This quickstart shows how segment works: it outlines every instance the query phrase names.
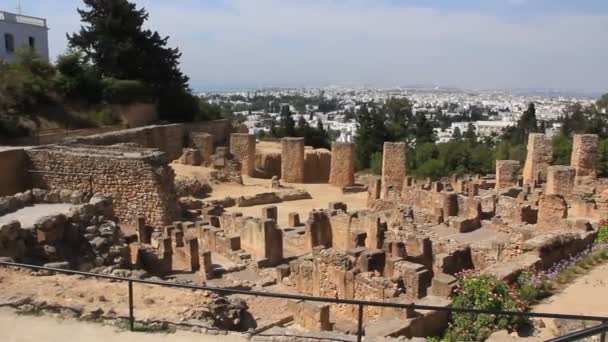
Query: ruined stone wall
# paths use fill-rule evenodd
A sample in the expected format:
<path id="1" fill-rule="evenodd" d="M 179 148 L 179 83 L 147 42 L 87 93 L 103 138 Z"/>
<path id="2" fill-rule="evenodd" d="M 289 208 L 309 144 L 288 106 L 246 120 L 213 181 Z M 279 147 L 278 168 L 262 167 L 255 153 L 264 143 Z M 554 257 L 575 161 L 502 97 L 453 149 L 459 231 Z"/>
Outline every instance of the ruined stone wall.
<path id="1" fill-rule="evenodd" d="M 518 178 L 520 166 L 520 162 L 513 160 L 496 160 L 496 190 L 499 190 L 507 188 L 514 187 L 518 186 Z"/>
<path id="2" fill-rule="evenodd" d="M 555 194 L 566 195 L 570 194 L 574 187 L 575 175 L 575 168 L 566 166 L 551 166 L 548 168 L 547 183 L 545 193 L 548 194 Z"/>
<path id="3" fill-rule="evenodd" d="M 27 157 L 23 149 L 12 148 L 8 149 L 0 150 L 0 196 L 11 195 L 25 190 L 29 182 L 29 175 L 27 172 Z"/>
<path id="4" fill-rule="evenodd" d="M 331 164 L 331 152 L 326 149 L 306 149 L 304 161 L 304 181 L 307 183 L 328 183 L 329 181 Z"/>
<path id="5" fill-rule="evenodd" d="M 355 167 L 355 143 L 335 143 L 332 145 L 331 158 L 331 173 L 329 183 L 335 186 L 342 187 L 353 185 L 355 181 L 354 179 Z"/>
<path id="6" fill-rule="evenodd" d="M 598 151 L 599 137 L 594 134 L 576 134 L 574 135 L 571 159 L 571 165 L 575 170 L 577 178 L 584 177 L 594 178 L 597 176 L 596 163 L 597 165 Z"/>
<path id="7" fill-rule="evenodd" d="M 169 160 L 174 160 L 180 157 L 189 132 L 202 132 L 212 134 L 216 144 L 226 141 L 232 128 L 229 120 L 218 120 L 212 121 L 182 124 L 154 125 L 99 134 L 65 139 L 63 143 L 74 145 L 113 145 L 123 143 L 134 143 L 142 147 L 153 148 L 157 148 L 166 153 Z"/>
<path id="8" fill-rule="evenodd" d="M 281 179 L 286 182 L 293 183 L 304 183 L 305 178 L 304 171 L 304 159 L 305 155 L 304 146 L 304 138 L 284 138 L 281 140 L 282 148 L 282 158 Z"/>
<path id="9" fill-rule="evenodd" d="M 193 148 L 198 149 L 202 161 L 205 166 L 211 162 L 211 157 L 214 152 L 214 146 L 213 135 L 206 133 L 196 133 L 194 132 L 190 134 L 190 144 Z"/>
<path id="10" fill-rule="evenodd" d="M 400 142 L 385 142 L 383 150 L 382 177 L 382 191 L 381 198 L 387 198 L 390 192 L 394 191 L 400 195 L 406 175 L 407 155 L 407 147 L 406 143 Z"/>
<path id="11" fill-rule="evenodd" d="M 257 152 L 256 154 L 255 161 L 256 177 L 269 179 L 275 176 L 281 179 L 281 159 L 282 161 L 281 153 L 273 152 Z"/>
<path id="12" fill-rule="evenodd" d="M 561 195 L 542 195 L 539 201 L 538 212 L 538 227 L 549 230 L 556 230 L 564 227 L 566 223 L 565 220 L 568 215 L 567 203 Z"/>
<path id="13" fill-rule="evenodd" d="M 256 143 L 255 136 L 251 134 L 233 133 L 230 138 L 230 151 L 235 158 L 241 163 L 241 171 L 243 175 L 252 176 L 254 175 L 255 165 L 255 145 Z"/>
<path id="14" fill-rule="evenodd" d="M 245 221 L 240 233 L 241 237 L 241 247 L 252 255 L 259 261 L 263 261 L 263 266 L 275 266 L 279 264 L 283 261 L 283 237 L 282 230 L 278 229 L 274 220 L 269 219 L 265 220 L 252 218 Z"/>
<path id="15" fill-rule="evenodd" d="M 546 180 L 547 168 L 551 165 L 552 159 L 552 152 L 553 154 L 552 142 L 545 134 L 539 133 L 531 133 L 528 137 L 527 154 L 523 172 L 524 184 L 533 184 L 541 180 Z"/>
<path id="16" fill-rule="evenodd" d="M 34 187 L 53 190 L 69 189 L 92 193 L 99 192 L 111 194 L 113 198 L 116 214 L 122 222 L 135 223 L 137 216 L 144 216 L 151 225 L 165 225 L 175 220 L 178 214 L 177 199 L 174 186 L 174 171 L 169 167 L 164 153 L 155 150 L 126 147 L 81 147 L 49 146 L 30 149 L 26 152 L 29 158 L 29 169 L 45 172 L 32 174 L 32 182 Z"/>

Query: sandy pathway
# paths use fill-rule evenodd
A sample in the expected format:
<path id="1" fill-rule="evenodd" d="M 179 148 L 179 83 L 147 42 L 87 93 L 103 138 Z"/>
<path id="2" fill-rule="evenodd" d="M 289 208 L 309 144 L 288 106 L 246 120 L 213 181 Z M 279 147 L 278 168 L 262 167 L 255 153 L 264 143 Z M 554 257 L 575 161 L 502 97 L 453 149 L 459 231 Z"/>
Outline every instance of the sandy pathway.
<path id="1" fill-rule="evenodd" d="M 595 268 L 585 275 L 577 279 L 570 285 L 565 288 L 559 293 L 546 299 L 544 302 L 534 307 L 534 311 L 539 312 L 545 312 L 569 314 L 591 315 L 596 316 L 608 316 L 608 297 L 606 293 L 608 290 L 608 263 Z M 547 338 L 553 337 L 551 331 L 551 322 L 546 320 L 547 328 L 541 330 L 541 338 Z"/>
<path id="2" fill-rule="evenodd" d="M 247 340 L 228 335 L 224 336 L 215 336 L 199 334 L 191 332 L 179 331 L 173 334 L 153 333 L 132 332 L 117 330 L 116 328 L 100 324 L 60 319 L 47 316 L 19 316 L 9 309 L 0 309 L 0 322 L 1 340 L 5 342 L 38 342 L 42 341 L 49 342 L 81 341 L 96 342 L 130 342 L 134 341 L 155 342 L 167 341 L 178 342 L 186 342 L 195 341 L 200 342 L 217 341 L 238 342 Z"/>

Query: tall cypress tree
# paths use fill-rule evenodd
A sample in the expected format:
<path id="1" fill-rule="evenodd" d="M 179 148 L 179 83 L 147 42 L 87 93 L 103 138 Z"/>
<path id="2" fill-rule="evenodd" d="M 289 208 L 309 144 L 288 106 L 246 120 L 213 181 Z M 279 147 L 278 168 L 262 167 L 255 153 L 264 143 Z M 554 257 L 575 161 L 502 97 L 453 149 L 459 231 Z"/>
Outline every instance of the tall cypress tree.
<path id="1" fill-rule="evenodd" d="M 78 32 L 67 36 L 70 47 L 81 50 L 87 59 L 96 65 L 104 77 L 123 79 L 140 80 L 150 85 L 154 90 L 161 114 L 166 114 L 164 118 L 174 121 L 190 120 L 198 108 L 198 101 L 189 93 L 188 83 L 189 79 L 180 71 L 179 62 L 181 55 L 178 49 L 167 47 L 168 37 L 161 37 L 158 32 L 142 28 L 149 15 L 147 11 L 126 0 L 84 0 L 85 9 L 77 9 L 83 24 Z"/>

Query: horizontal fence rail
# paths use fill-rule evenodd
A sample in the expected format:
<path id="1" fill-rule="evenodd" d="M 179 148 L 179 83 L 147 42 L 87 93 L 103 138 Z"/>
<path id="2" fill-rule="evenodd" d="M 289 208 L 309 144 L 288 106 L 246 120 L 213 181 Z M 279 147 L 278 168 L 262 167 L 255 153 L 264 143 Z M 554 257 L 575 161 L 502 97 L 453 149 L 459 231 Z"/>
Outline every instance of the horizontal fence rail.
<path id="1" fill-rule="evenodd" d="M 530 318 L 548 318 L 574 320 L 596 321 L 603 323 L 594 327 L 569 334 L 550 341 L 573 341 L 577 339 L 602 333 L 601 341 L 605 342 L 604 334 L 608 329 L 608 317 L 584 315 L 529 312 L 503 311 L 469 308 L 457 308 L 457 307 L 391 303 L 345 299 L 332 298 L 287 294 L 212 287 L 199 285 L 183 284 L 161 281 L 129 278 L 72 270 L 61 269 L 20 263 L 0 261 L 0 266 L 5 266 L 47 271 L 71 275 L 77 275 L 128 282 L 130 329 L 134 330 L 133 297 L 133 283 L 207 291 L 227 295 L 235 294 L 242 295 L 317 302 L 354 305 L 358 306 L 358 341 L 362 341 L 363 329 L 362 325 L 363 317 L 363 308 L 367 306 L 395 308 L 399 309 L 422 310 L 479 314 L 486 314 L 523 317 Z M 575 336 L 575 339 L 569 339 L 569 336 Z"/>

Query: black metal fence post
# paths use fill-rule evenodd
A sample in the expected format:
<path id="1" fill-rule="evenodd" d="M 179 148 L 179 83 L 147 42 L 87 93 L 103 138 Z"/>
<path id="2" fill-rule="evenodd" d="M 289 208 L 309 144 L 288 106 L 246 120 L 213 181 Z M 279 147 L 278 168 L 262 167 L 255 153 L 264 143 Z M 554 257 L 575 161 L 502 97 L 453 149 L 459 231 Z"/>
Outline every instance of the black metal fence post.
<path id="1" fill-rule="evenodd" d="M 357 337 L 357 341 L 360 342 L 362 341 L 363 329 L 363 304 L 359 304 L 358 309 L 358 326 Z"/>
<path id="2" fill-rule="evenodd" d="M 606 342 L 606 333 L 604 330 L 600 335 L 600 342 Z M 604 321 L 602 322 L 604 325 L 608 323 L 608 321 Z"/>
<path id="3" fill-rule="evenodd" d="M 130 331 L 134 331 L 134 323 L 133 304 L 133 290 L 132 281 L 128 281 L 129 303 L 129 321 Z"/>

